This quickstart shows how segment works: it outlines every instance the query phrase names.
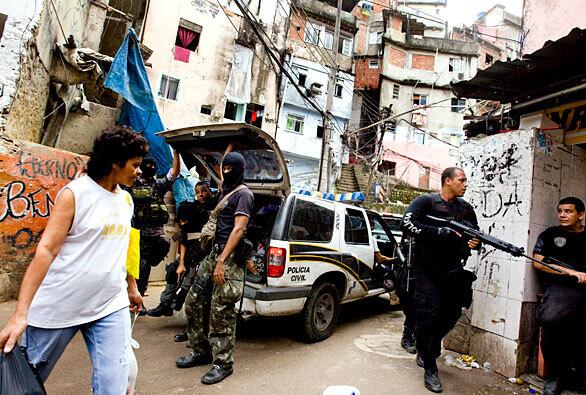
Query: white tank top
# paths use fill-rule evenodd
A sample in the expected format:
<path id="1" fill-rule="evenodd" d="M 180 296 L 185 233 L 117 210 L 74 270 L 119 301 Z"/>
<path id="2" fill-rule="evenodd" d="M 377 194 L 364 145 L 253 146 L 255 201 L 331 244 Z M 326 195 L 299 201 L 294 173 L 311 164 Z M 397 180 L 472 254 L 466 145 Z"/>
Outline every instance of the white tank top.
<path id="1" fill-rule="evenodd" d="M 30 306 L 28 324 L 35 327 L 46 328 L 62 328 L 84 324 L 106 316 L 129 305 L 126 278 L 126 260 L 129 241 L 130 223 L 133 212 L 132 199 L 127 192 L 118 187 L 116 193 L 109 192 L 86 175 L 74 180 L 64 187 L 72 191 L 75 198 L 75 213 L 71 227 L 57 256 L 51 265 Z"/>

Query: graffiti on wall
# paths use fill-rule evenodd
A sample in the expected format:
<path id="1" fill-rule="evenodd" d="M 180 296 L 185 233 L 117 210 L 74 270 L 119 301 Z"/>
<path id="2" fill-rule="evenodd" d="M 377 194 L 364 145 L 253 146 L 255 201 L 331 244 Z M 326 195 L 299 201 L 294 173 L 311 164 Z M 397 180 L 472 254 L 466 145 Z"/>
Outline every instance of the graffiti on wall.
<path id="1" fill-rule="evenodd" d="M 480 228 L 487 233 L 516 244 L 523 245 L 522 237 L 527 237 L 514 232 L 518 225 L 528 218 L 530 206 L 530 186 L 532 171 L 532 152 L 530 132 L 519 131 L 468 142 L 461 151 L 461 165 L 469 177 L 469 186 L 466 197 L 476 211 Z M 509 278 L 506 261 L 509 257 L 491 247 L 483 246 L 474 269 L 478 277 L 476 289 L 494 296 L 506 296 Z"/>
<path id="2" fill-rule="evenodd" d="M 56 196 L 60 189 L 76 176 L 83 168 L 85 161 L 83 157 L 70 153 L 30 143 L 21 142 L 14 152 L 0 154 L 0 235 L 0 259 L 18 256 L 28 263 L 37 244 L 56 200 Z"/>

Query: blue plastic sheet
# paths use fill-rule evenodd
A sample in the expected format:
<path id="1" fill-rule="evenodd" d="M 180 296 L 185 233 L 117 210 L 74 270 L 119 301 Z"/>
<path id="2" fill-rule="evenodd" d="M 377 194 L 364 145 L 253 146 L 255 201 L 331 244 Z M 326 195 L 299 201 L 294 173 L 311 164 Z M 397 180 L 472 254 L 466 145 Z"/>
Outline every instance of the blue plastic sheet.
<path id="1" fill-rule="evenodd" d="M 119 120 L 119 124 L 129 126 L 134 130 L 144 135 L 148 142 L 150 155 L 156 160 L 159 175 L 165 175 L 172 166 L 172 155 L 169 145 L 155 133 L 166 130 L 158 112 L 139 47 L 139 41 L 133 29 L 129 29 L 113 61 L 104 85 L 122 96 L 125 100 Z M 176 205 L 187 200 L 193 201 L 195 197 L 193 183 L 188 179 L 189 172 L 182 162 L 180 178 L 173 184 L 173 191 Z"/>

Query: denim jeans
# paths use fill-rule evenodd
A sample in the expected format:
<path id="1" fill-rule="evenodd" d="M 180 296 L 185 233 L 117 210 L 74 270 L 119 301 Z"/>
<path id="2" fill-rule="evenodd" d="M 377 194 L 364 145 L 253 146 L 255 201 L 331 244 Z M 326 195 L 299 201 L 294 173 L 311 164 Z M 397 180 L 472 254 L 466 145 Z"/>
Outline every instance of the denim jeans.
<path id="1" fill-rule="evenodd" d="M 22 342 L 30 362 L 37 367 L 41 380 L 45 382 L 66 347 L 77 332 L 81 331 L 86 344 L 93 368 L 93 373 L 91 382 L 93 394 L 121 395 L 126 393 L 129 379 L 130 355 L 132 351 L 130 343 L 130 333 L 131 329 L 129 309 L 124 308 L 98 320 L 77 326 L 55 329 L 47 329 L 28 326 L 24 334 Z"/>

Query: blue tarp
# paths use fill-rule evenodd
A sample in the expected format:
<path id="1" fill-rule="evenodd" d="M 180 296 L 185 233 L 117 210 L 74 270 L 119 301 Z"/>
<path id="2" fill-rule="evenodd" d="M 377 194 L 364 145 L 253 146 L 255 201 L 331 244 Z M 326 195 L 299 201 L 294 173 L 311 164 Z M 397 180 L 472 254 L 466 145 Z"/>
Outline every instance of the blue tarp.
<path id="1" fill-rule="evenodd" d="M 125 100 L 119 120 L 119 124 L 129 126 L 134 130 L 144 135 L 148 142 L 150 154 L 157 163 L 159 175 L 165 175 L 172 166 L 172 156 L 170 148 L 163 138 L 155 134 L 165 129 L 154 99 L 139 47 L 139 41 L 133 29 L 129 29 L 113 61 L 104 85 L 122 96 Z M 173 185 L 173 191 L 176 204 L 186 200 L 194 200 L 194 186 L 188 177 L 189 173 L 182 162 L 181 174 L 179 178 Z"/>

